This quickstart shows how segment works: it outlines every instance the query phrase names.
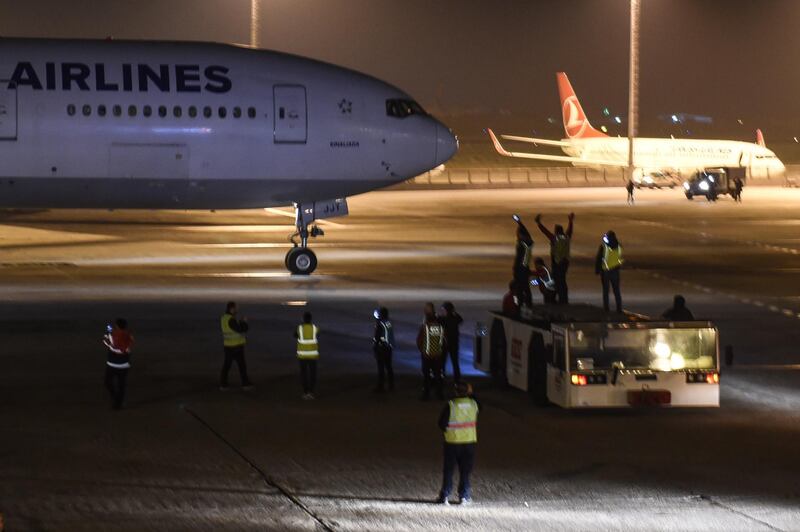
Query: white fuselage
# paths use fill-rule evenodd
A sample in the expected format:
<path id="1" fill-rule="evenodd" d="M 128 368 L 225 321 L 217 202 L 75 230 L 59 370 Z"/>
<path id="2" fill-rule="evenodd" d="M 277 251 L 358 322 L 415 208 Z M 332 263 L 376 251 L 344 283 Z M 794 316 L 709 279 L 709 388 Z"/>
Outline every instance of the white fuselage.
<path id="1" fill-rule="evenodd" d="M 456 152 L 456 140 L 447 128 L 415 106 L 404 92 L 369 76 L 336 66 L 285 54 L 210 43 L 12 39 L 0 38 L 0 207 L 137 208 L 215 209 L 264 207 L 344 197 L 400 182 L 440 165 Z M 402 102 L 403 113 L 389 113 L 389 102 Z"/>
<path id="2" fill-rule="evenodd" d="M 690 173 L 700 169 L 715 167 L 746 167 L 752 176 L 777 177 L 782 176 L 785 171 L 784 165 L 771 150 L 754 143 L 724 140 L 643 138 L 635 138 L 634 143 L 634 166 L 645 171 L 665 171 L 683 173 Z M 623 166 L 627 165 L 629 146 L 628 139 L 621 137 L 563 139 L 571 145 L 563 147 L 563 151 L 570 156 L 586 159 L 590 161 L 597 160 L 616 162 Z M 575 161 L 574 166 L 601 167 L 590 162 L 585 165 Z"/>

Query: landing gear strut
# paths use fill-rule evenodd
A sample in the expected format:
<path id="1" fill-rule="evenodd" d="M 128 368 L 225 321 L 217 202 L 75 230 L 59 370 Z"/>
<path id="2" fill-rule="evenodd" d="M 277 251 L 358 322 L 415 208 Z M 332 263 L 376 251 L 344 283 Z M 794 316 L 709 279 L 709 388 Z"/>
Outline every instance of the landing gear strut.
<path id="1" fill-rule="evenodd" d="M 309 222 L 314 220 L 314 213 L 313 208 L 306 212 L 301 204 L 295 204 L 296 214 L 296 223 L 297 231 L 290 237 L 293 247 L 287 254 L 285 258 L 285 264 L 287 268 L 292 274 L 301 275 L 309 275 L 317 268 L 317 259 L 315 254 L 308 246 L 308 241 L 309 237 L 324 236 L 324 232 L 320 227 L 316 226 L 308 227 Z"/>

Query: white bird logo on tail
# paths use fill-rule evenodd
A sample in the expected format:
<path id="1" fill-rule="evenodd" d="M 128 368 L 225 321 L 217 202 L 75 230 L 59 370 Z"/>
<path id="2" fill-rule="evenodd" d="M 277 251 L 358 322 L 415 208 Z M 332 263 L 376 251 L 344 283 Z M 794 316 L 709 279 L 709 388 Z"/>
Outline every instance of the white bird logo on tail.
<path id="1" fill-rule="evenodd" d="M 583 132 L 587 124 L 586 119 L 582 114 L 576 104 L 577 100 L 576 96 L 573 95 L 565 99 L 563 108 L 565 128 L 568 137 L 573 138 L 581 135 Z"/>

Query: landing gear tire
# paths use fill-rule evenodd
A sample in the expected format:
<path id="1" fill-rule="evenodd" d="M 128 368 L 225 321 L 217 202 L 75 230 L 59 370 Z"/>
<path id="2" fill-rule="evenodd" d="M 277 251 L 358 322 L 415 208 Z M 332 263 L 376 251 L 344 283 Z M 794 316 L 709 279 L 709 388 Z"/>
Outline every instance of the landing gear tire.
<path id="1" fill-rule="evenodd" d="M 693 194 L 689 193 L 686 193 L 686 198 L 689 200 L 693 200 Z"/>
<path id="2" fill-rule="evenodd" d="M 316 256 L 312 250 L 306 247 L 295 247 L 288 252 L 285 259 L 286 266 L 292 274 L 301 275 L 309 275 L 314 272 L 317 266 L 317 260 Z"/>

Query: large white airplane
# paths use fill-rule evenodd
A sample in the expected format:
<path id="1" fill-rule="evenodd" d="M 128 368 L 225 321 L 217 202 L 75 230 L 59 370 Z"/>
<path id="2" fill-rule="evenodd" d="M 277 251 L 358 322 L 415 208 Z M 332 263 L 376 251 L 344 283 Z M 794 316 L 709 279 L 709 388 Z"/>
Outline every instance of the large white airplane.
<path id="1" fill-rule="evenodd" d="M 292 205 L 296 208 L 295 246 L 286 256 L 286 267 L 295 274 L 311 274 L 318 262 L 307 241 L 323 232 L 311 225 L 314 220 L 347 214 L 346 197 L 398 183 L 441 165 L 457 152 L 457 140 L 448 128 L 425 112 L 409 95 L 387 83 L 351 70 L 297 56 L 230 45 L 204 43 L 0 38 L 0 208 L 237 209 Z"/>
<path id="2" fill-rule="evenodd" d="M 634 167 L 638 176 L 659 173 L 690 173 L 709 167 L 743 167 L 748 169 L 750 175 L 782 176 L 785 171 L 784 165 L 766 145 L 759 129 L 756 143 L 726 140 L 657 138 L 636 138 L 634 142 Z M 504 148 L 492 130 L 487 130 L 496 149 L 503 156 L 570 163 L 576 166 L 595 168 L 628 166 L 629 141 L 627 137 L 611 137 L 592 127 L 565 73 L 559 71 L 556 75 L 561 104 L 563 122 L 566 138 L 559 140 L 554 140 L 507 135 L 500 135 L 504 139 L 538 145 L 560 147 L 566 156 L 509 151 Z"/>

